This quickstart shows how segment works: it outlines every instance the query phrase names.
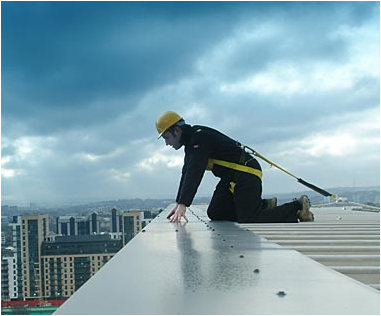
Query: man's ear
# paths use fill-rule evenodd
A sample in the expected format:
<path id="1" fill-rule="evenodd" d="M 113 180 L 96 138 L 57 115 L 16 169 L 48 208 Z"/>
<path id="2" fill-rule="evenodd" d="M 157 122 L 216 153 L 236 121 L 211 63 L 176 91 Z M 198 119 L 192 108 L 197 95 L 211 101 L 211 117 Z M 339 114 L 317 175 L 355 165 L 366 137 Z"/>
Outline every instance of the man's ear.
<path id="1" fill-rule="evenodd" d="M 180 127 L 176 126 L 174 130 L 175 136 L 181 136 L 182 132 L 182 129 Z"/>

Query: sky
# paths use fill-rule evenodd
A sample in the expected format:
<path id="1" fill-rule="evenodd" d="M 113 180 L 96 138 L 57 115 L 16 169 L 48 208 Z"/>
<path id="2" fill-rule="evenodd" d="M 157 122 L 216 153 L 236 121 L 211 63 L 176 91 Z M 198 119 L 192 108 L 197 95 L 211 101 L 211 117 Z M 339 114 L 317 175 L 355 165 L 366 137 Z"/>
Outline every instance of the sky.
<path id="1" fill-rule="evenodd" d="M 175 151 L 158 138 L 154 121 L 166 110 L 176 111 L 190 124 L 210 126 L 251 147 L 264 156 L 305 180 L 323 188 L 365 186 L 380 186 L 380 2 L 374 2 L 74 2 L 7 2 L 1 1 L 1 203 L 9 205 L 27 203 L 68 203 L 137 198 L 164 198 L 175 199 L 180 178 L 184 154 L 183 149 Z M 263 170 L 263 195 L 301 191 L 306 189 L 293 178 L 260 160 Z M 218 181 L 211 173 L 206 173 L 197 193 L 198 197 L 211 196 Z"/>

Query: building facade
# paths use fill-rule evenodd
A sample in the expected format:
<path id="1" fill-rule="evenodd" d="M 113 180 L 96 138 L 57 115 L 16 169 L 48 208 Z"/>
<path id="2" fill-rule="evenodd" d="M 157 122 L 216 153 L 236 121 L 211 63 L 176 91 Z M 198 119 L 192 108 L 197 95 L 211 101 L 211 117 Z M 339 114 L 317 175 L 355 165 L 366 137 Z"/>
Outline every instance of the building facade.
<path id="1" fill-rule="evenodd" d="M 122 215 L 122 234 L 123 246 L 127 243 L 136 235 L 142 230 L 143 212 L 139 211 L 125 211 Z"/>
<path id="2" fill-rule="evenodd" d="M 14 257 L 12 256 L 4 256 L 1 260 L 1 294 L 2 300 L 5 299 L 15 299 L 18 297 L 17 290 L 17 279 L 15 274 L 16 270 L 16 261 Z"/>
<path id="3" fill-rule="evenodd" d="M 106 234 L 104 235 L 72 236 L 58 236 L 42 243 L 42 249 L 41 264 L 43 268 L 42 277 L 44 285 L 42 292 L 43 298 L 68 298 L 109 261 L 122 247 L 122 240 L 111 239 L 110 235 Z"/>
<path id="4" fill-rule="evenodd" d="M 111 233 L 120 233 L 122 232 L 122 228 L 121 213 L 118 209 L 114 208 L 111 211 L 111 225 L 110 229 Z"/>
<path id="5" fill-rule="evenodd" d="M 29 215 L 15 216 L 10 224 L 12 231 L 12 254 L 2 258 L 2 274 L 8 273 L 4 283 L 2 279 L 2 290 L 8 292 L 8 298 L 13 299 L 32 299 L 41 297 L 41 286 L 42 286 L 40 261 L 41 251 L 41 246 L 42 242 L 48 234 L 49 230 L 49 223 L 47 215 L 42 215 L 37 214 L 33 215 Z"/>
<path id="6" fill-rule="evenodd" d="M 6 254 L 2 251 L 2 299 L 22 300 L 39 299 L 49 299 L 68 298 L 111 259 L 122 247 L 141 231 L 145 224 L 143 211 L 128 211 L 122 212 L 113 208 L 111 222 L 110 233 L 99 233 L 99 219 L 96 212 L 87 217 L 61 217 L 57 219 L 57 231 L 59 235 L 49 236 L 49 216 L 40 214 L 15 216 L 9 224 L 12 232 L 12 246 Z"/>
<path id="7" fill-rule="evenodd" d="M 100 221 L 98 217 L 98 214 L 94 212 L 90 216 L 86 217 L 82 216 L 62 216 L 58 217 L 56 222 L 57 224 L 57 234 L 65 236 L 83 235 L 100 234 Z"/>
<path id="8" fill-rule="evenodd" d="M 41 286 L 42 286 L 40 261 L 41 251 L 41 244 L 49 232 L 49 223 L 47 215 L 23 215 L 21 218 L 21 248 L 22 270 L 23 286 L 24 298 L 35 298 L 41 296 Z"/>

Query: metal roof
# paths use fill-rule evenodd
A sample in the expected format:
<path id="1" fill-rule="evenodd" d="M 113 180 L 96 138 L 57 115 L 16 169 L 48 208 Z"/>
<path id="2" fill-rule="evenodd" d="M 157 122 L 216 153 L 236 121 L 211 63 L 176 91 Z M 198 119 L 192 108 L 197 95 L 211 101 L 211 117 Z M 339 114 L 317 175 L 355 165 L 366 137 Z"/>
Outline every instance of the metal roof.
<path id="1" fill-rule="evenodd" d="M 156 218 L 96 274 L 57 310 L 55 314 L 104 314 L 258 314 L 290 314 L 294 315 L 321 314 L 353 314 L 360 315 L 380 313 L 380 300 L 379 291 L 320 264 L 297 251 L 290 245 L 282 246 L 261 236 L 266 232 L 270 234 L 271 224 L 240 225 L 230 222 L 210 222 L 206 216 L 205 206 L 192 206 L 187 213 L 189 222 L 180 224 L 169 223 L 165 216 L 170 208 Z M 306 228 L 308 232 L 315 226 L 319 225 L 320 215 L 316 213 L 317 223 L 301 223 L 295 228 L 284 224 L 284 236 Z M 277 235 L 275 240 L 284 240 Z"/>
<path id="2" fill-rule="evenodd" d="M 326 266 L 377 289 L 380 289 L 380 215 L 378 212 L 356 211 L 349 207 L 325 207 L 312 209 L 315 215 L 316 221 L 311 223 L 295 224 L 239 224 L 241 228 L 251 231 L 264 237 L 268 240 L 276 243 L 288 249 L 294 249 L 307 256 Z"/>

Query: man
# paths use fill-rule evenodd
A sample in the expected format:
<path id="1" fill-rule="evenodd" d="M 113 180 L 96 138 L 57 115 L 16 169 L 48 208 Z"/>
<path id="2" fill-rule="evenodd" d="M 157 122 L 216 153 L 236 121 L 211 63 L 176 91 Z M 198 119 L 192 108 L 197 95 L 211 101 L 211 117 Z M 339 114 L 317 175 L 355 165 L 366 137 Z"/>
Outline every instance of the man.
<path id="1" fill-rule="evenodd" d="M 174 112 L 168 111 L 161 115 L 156 122 L 156 127 L 160 137 L 164 139 L 167 146 L 171 146 L 176 150 L 185 147 L 185 156 L 181 179 L 176 199 L 176 205 L 167 217 L 173 222 L 179 222 L 183 216 L 186 219 L 186 210 L 191 204 L 203 177 L 205 170 L 211 170 L 214 175 L 220 179 L 207 210 L 208 217 L 212 220 L 221 220 L 236 221 L 240 223 L 271 223 L 286 222 L 313 221 L 314 217 L 310 210 L 310 202 L 306 194 L 291 202 L 278 206 L 272 201 L 262 199 L 262 173 L 261 168 L 257 160 L 244 150 L 241 144 L 216 130 L 203 126 L 189 126 L 181 116 Z"/>

